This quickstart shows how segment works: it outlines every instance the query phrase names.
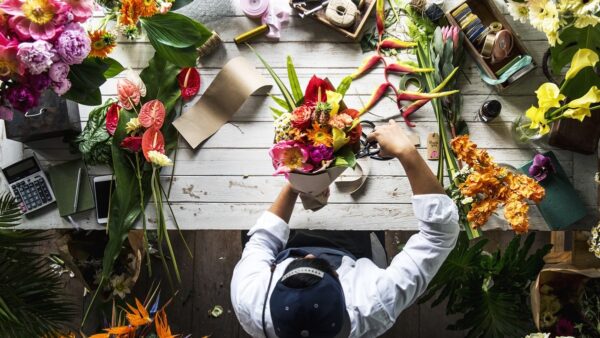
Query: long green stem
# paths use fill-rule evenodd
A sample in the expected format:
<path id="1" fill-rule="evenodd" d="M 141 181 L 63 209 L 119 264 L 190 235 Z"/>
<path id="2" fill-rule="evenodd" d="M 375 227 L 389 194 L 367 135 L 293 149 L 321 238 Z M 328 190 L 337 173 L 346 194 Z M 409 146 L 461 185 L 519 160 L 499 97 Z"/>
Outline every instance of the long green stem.
<path id="1" fill-rule="evenodd" d="M 150 257 L 149 243 L 147 233 L 147 227 L 145 209 L 144 200 L 144 193 L 142 185 L 142 173 L 140 165 L 139 153 L 135 154 L 136 165 L 135 167 L 137 180 L 138 182 L 138 186 L 140 197 L 140 207 L 143 229 L 143 238 L 144 246 L 146 253 L 147 266 L 150 276 L 152 275 L 152 271 Z"/>

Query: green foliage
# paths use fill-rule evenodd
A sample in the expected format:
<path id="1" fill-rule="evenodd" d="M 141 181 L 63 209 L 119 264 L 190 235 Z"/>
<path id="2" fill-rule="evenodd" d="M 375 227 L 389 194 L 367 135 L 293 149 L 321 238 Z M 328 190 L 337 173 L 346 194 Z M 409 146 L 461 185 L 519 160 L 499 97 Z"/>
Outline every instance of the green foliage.
<path id="1" fill-rule="evenodd" d="M 105 125 L 107 109 L 115 102 L 112 100 L 107 100 L 104 105 L 98 107 L 91 111 L 89 115 L 87 124 L 82 132 L 74 141 L 77 147 L 82 154 L 83 158 L 88 164 L 93 165 L 105 164 L 108 165 L 111 163 L 111 143 L 112 139 L 106 130 L 106 125 Z"/>
<path id="2" fill-rule="evenodd" d="M 295 102 L 301 102 L 304 96 L 298 78 L 293 62 L 291 56 L 287 55 L 287 71 L 291 89 Z"/>
<path id="3" fill-rule="evenodd" d="M 271 76 L 282 93 L 284 99 L 287 104 L 287 110 L 290 112 L 296 108 L 296 102 L 294 99 L 294 97 L 290 91 L 273 69 L 262 57 L 256 50 L 249 45 L 247 45 L 255 54 L 263 64 Z M 295 74 L 295 70 L 292 63 L 290 58 L 288 61 L 288 74 L 292 70 Z M 292 87 L 296 85 L 295 82 Z"/>
<path id="4" fill-rule="evenodd" d="M 108 58 L 100 59 L 102 58 L 88 57 L 80 64 L 72 65 L 68 77 L 72 85 L 70 90 L 62 96 L 65 98 L 85 105 L 100 105 L 102 100 L 99 87 L 109 78 L 116 76 L 124 69 L 122 65 L 114 59 Z"/>
<path id="5" fill-rule="evenodd" d="M 14 231 L 6 229 L 19 225 L 21 218 L 21 213 L 17 203 L 11 196 L 5 194 L 0 196 L 0 321 L 0 330 L 2 337 L 13 338 L 48 336 L 46 337 L 58 337 L 58 332 L 74 313 L 74 305 L 62 291 L 63 287 L 59 276 L 52 271 L 43 256 L 28 251 L 32 248 L 39 245 L 41 241 L 48 238 L 38 232 L 28 231 Z"/>
<path id="6" fill-rule="evenodd" d="M 509 337 L 521 337 L 530 332 L 534 331 L 528 299 L 530 283 L 534 280 L 544 264 L 543 258 L 549 251 L 551 246 L 547 245 L 533 253 L 529 253 L 535 239 L 535 233 L 531 233 L 523 242 L 521 236 L 515 236 L 511 241 L 503 253 L 499 250 L 491 255 L 482 250 L 488 240 L 484 239 L 471 245 L 465 233 L 461 233 L 456 246 L 431 282 L 426 292 L 421 299 L 421 303 L 433 299 L 432 306 L 436 306 L 447 300 L 446 311 L 447 315 L 462 314 L 462 318 L 447 328 L 451 330 L 468 330 L 467 338 L 490 337 L 494 338 Z"/>
<path id="7" fill-rule="evenodd" d="M 563 42 L 551 48 L 551 66 L 553 73 L 560 74 L 563 67 L 570 63 L 577 50 L 585 48 L 590 49 L 600 54 L 600 25 L 594 26 L 590 25 L 582 29 L 571 26 L 564 29 L 560 32 L 559 39 Z"/>
<path id="8" fill-rule="evenodd" d="M 353 81 L 353 79 L 351 76 L 348 76 L 344 77 L 338 86 L 336 90 L 336 92 L 344 96 L 351 85 Z"/>
<path id="9" fill-rule="evenodd" d="M 171 11 L 177 10 L 186 6 L 193 2 L 193 0 L 178 0 L 174 1 L 172 6 Z"/>
<path id="10" fill-rule="evenodd" d="M 196 65 L 197 53 L 197 48 L 203 45 L 211 36 L 213 33 L 200 23 L 184 15 L 173 12 L 168 13 L 140 19 L 141 26 L 146 31 L 148 39 L 158 54 L 163 58 L 180 67 L 192 67 Z"/>
<path id="11" fill-rule="evenodd" d="M 334 166 L 339 167 L 339 166 L 343 167 L 347 167 L 354 168 L 356 164 L 356 157 L 350 146 L 345 146 L 339 150 L 336 154 L 335 163 L 334 161 Z"/>

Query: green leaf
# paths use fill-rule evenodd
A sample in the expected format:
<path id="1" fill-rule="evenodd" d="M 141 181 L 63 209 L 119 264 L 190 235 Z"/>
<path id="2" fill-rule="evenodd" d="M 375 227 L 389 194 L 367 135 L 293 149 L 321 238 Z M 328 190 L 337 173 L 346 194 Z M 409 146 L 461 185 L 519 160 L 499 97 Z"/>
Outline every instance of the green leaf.
<path id="1" fill-rule="evenodd" d="M 584 48 L 590 49 L 600 54 L 600 25 L 594 26 L 590 25 L 584 28 L 575 28 L 574 26 L 570 26 L 562 30 L 558 38 L 563 42 L 551 48 L 551 67 L 554 74 L 560 74 L 563 67 L 570 63 L 577 50 Z"/>
<path id="2" fill-rule="evenodd" d="M 165 14 L 156 15 L 146 18 L 140 18 L 140 22 L 147 35 L 148 39 L 158 54 L 162 57 L 180 67 L 190 67 L 195 66 L 197 57 L 197 48 L 206 42 L 213 33 L 198 22 L 186 16 L 173 12 L 169 12 Z"/>
<path id="3" fill-rule="evenodd" d="M 296 108 L 296 105 L 292 95 L 288 89 L 283 82 L 271 67 L 254 48 L 249 45 L 247 45 L 255 54 L 263 64 L 281 91 L 284 98 L 290 108 L 289 112 Z"/>
<path id="4" fill-rule="evenodd" d="M 119 74 L 125 69 L 119 62 L 114 59 L 108 57 L 102 60 L 108 65 L 108 68 L 104 73 L 105 80 L 106 79 L 112 78 Z"/>
<path id="5" fill-rule="evenodd" d="M 285 109 L 286 111 L 290 111 L 292 110 L 288 104 L 285 100 L 278 97 L 274 95 L 270 94 L 269 96 L 273 99 L 273 101 L 281 107 Z"/>
<path id="6" fill-rule="evenodd" d="M 291 56 L 287 55 L 287 69 L 290 85 L 295 102 L 298 102 L 302 100 L 304 95 L 303 94 L 293 62 Z"/>
<path id="7" fill-rule="evenodd" d="M 82 132 L 74 141 L 74 143 L 82 154 L 84 159 L 87 163 L 92 165 L 105 164 L 110 164 L 112 156 L 111 155 L 111 137 L 106 130 L 106 114 L 110 105 L 114 103 L 114 100 L 107 100 L 104 105 L 98 107 L 91 111 L 88 118 L 88 121 Z"/>
<path id="8" fill-rule="evenodd" d="M 356 157 L 354 153 L 350 147 L 347 146 L 342 148 L 335 154 L 336 156 L 334 163 L 334 166 L 339 167 L 347 167 L 354 168 L 356 164 Z"/>
<path id="9" fill-rule="evenodd" d="M 600 76 L 596 73 L 592 67 L 588 67 L 579 71 L 579 73 L 575 77 L 568 81 L 564 85 L 561 89 L 561 93 L 565 95 L 570 100 L 576 99 L 586 94 L 592 86 L 600 87 Z"/>
<path id="10" fill-rule="evenodd" d="M 272 113 L 274 120 L 278 119 L 281 115 L 288 113 L 287 112 L 282 111 L 272 107 L 270 107 L 270 109 L 272 112 Z"/>
<path id="11" fill-rule="evenodd" d="M 342 96 L 344 96 L 351 85 L 353 80 L 351 76 L 347 76 L 345 77 L 344 77 L 338 86 L 336 90 L 336 92 L 342 94 Z"/>
<path id="12" fill-rule="evenodd" d="M 65 98 L 84 105 L 98 105 L 102 103 L 101 94 L 99 88 L 106 80 L 104 75 L 111 66 L 107 60 L 93 57 L 95 58 L 86 58 L 81 64 L 71 65 L 70 71 L 68 77 L 72 85 L 70 90 L 62 96 Z"/>
<path id="13" fill-rule="evenodd" d="M 193 0 L 175 0 L 171 8 L 171 11 L 177 10 L 186 6 L 193 2 Z"/>

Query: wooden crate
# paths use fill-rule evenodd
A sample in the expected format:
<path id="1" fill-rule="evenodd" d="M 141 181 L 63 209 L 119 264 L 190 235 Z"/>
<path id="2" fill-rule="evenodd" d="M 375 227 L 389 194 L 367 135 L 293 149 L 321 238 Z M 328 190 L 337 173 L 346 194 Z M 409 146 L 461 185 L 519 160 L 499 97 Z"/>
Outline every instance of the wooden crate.
<path id="1" fill-rule="evenodd" d="M 354 25 L 348 29 L 336 26 L 330 23 L 327 19 L 325 15 L 325 9 L 320 10 L 310 17 L 316 20 L 333 29 L 341 33 L 345 36 L 355 41 L 359 39 L 367 21 L 373 10 L 376 4 L 376 0 L 365 0 L 362 5 L 362 9 L 359 9 L 360 13 Z M 294 8 L 302 13 L 303 9 L 301 8 Z M 292 1 L 290 0 L 290 6 L 292 5 Z"/>
<path id="2" fill-rule="evenodd" d="M 546 255 L 544 259 L 547 264 L 559 264 L 566 263 L 578 268 L 600 268 L 600 259 L 596 257 L 593 253 L 588 250 L 586 231 L 570 231 L 570 239 L 567 238 L 565 231 L 551 231 L 551 242 L 553 245 L 551 252 Z"/>
<path id="3" fill-rule="evenodd" d="M 460 28 L 460 26 L 451 13 L 463 4 L 467 2 L 473 13 L 477 15 L 481 20 L 484 26 L 488 26 L 493 22 L 500 22 L 504 28 L 512 33 L 514 42 L 512 51 L 508 57 L 504 60 L 495 64 L 488 63 L 481 55 L 479 50 L 465 36 L 464 43 L 469 53 L 482 71 L 488 76 L 493 79 L 497 79 L 495 72 L 499 70 L 505 65 L 519 55 L 532 55 L 521 41 L 518 35 L 514 30 L 494 3 L 494 0 L 468 0 L 458 4 L 445 14 L 449 23 Z M 495 86 L 498 92 L 502 92 L 517 82 L 536 67 L 535 61 L 532 61 L 533 67 L 526 72 L 522 73 L 516 80 L 508 84 L 506 82 Z"/>

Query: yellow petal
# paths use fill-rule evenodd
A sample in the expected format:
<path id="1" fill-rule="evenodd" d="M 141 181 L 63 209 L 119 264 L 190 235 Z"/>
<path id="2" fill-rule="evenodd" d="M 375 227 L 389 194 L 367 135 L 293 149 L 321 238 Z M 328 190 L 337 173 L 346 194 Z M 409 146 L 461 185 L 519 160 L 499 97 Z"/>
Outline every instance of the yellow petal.
<path id="1" fill-rule="evenodd" d="M 600 89 L 593 85 L 585 95 L 568 103 L 568 108 L 589 108 L 591 104 L 600 102 Z"/>
<path id="2" fill-rule="evenodd" d="M 338 111 L 339 111 L 340 103 L 342 99 L 342 95 L 336 92 L 332 91 L 326 91 L 327 99 L 327 103 L 329 103 L 330 104 L 332 108 L 330 112 L 330 116 L 332 117 L 336 115 L 337 115 Z"/>
<path id="3" fill-rule="evenodd" d="M 337 151 L 349 142 L 349 138 L 347 137 L 346 136 L 345 132 L 337 128 L 332 128 L 333 141 L 333 145 L 334 151 Z"/>
<path id="4" fill-rule="evenodd" d="M 541 85 L 536 92 L 538 100 L 538 104 L 540 108 L 560 107 L 560 101 L 565 100 L 565 95 L 561 94 L 560 90 L 556 84 L 548 82 Z"/>
<path id="5" fill-rule="evenodd" d="M 593 51 L 584 47 L 583 49 L 580 49 L 575 53 L 571 62 L 571 65 L 566 75 L 565 79 L 568 80 L 574 77 L 584 68 L 589 67 L 593 67 L 599 60 L 598 55 Z"/>
<path id="6" fill-rule="evenodd" d="M 585 107 L 580 107 L 573 109 L 569 109 L 563 113 L 563 116 L 581 121 L 582 121 L 587 117 L 591 117 L 591 112 L 589 108 Z"/>

